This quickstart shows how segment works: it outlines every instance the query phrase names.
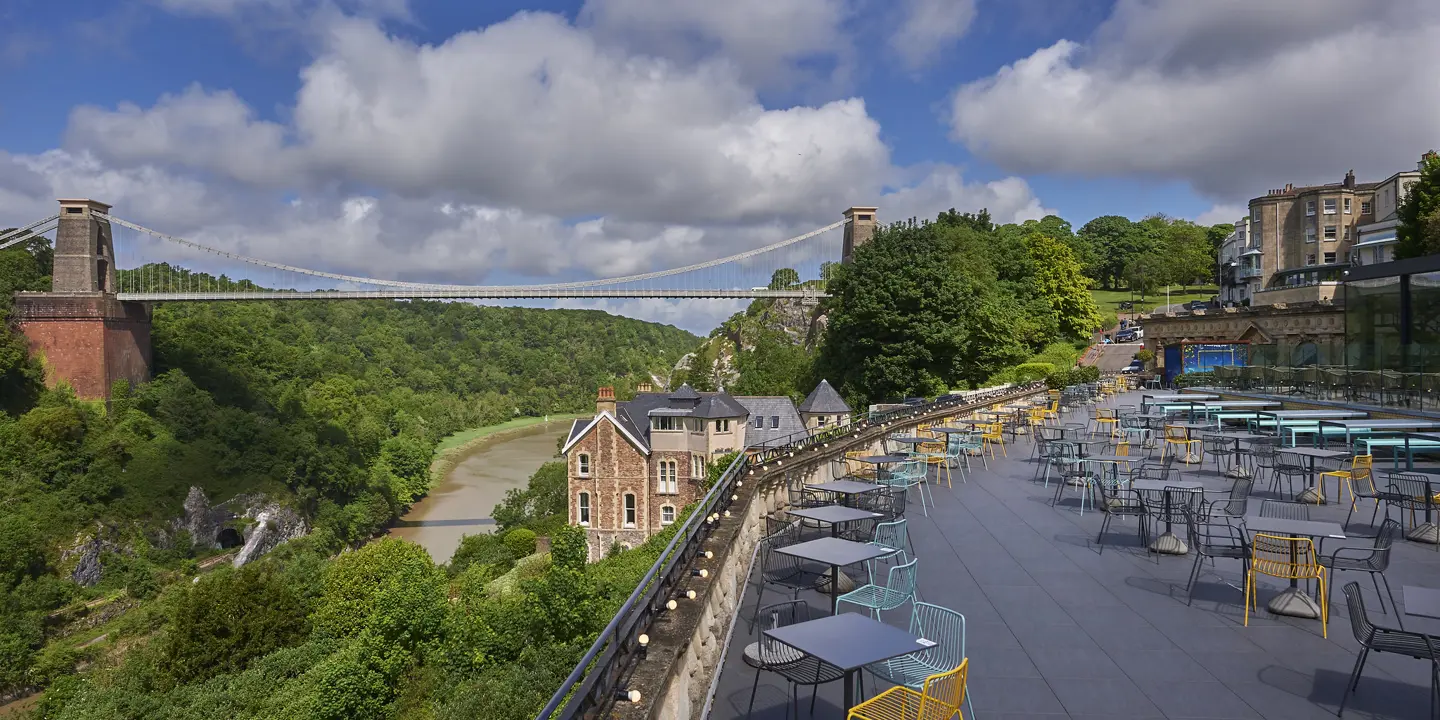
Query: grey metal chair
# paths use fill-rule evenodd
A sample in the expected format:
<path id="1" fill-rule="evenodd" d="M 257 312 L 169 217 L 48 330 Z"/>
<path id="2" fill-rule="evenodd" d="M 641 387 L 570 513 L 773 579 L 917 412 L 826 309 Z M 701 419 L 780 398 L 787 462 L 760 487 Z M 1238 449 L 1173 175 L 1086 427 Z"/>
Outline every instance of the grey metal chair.
<path id="1" fill-rule="evenodd" d="M 786 679 L 791 689 L 791 703 L 798 719 L 798 686 L 812 685 L 811 712 L 813 716 L 816 689 L 819 685 L 844 678 L 843 670 L 768 637 L 761 632 L 759 640 L 746 646 L 743 652 L 744 662 L 757 670 L 746 715 L 751 716 L 761 671 L 773 672 Z M 763 630 L 775 629 L 807 621 L 819 616 L 804 601 L 795 600 L 757 608 L 757 618 L 764 618 Z"/>
<path id="2" fill-rule="evenodd" d="M 1187 586 L 1187 605 L 1192 604 L 1194 586 L 1198 580 L 1203 560 L 1208 559 L 1213 563 L 1216 558 L 1238 559 L 1242 561 L 1244 572 L 1248 574 L 1251 552 L 1241 518 L 1224 514 L 1195 513 L 1188 517 L 1187 525 L 1190 549 L 1195 553 L 1195 560 Z"/>
<path id="3" fill-rule="evenodd" d="M 801 526 L 797 520 L 781 530 L 761 539 L 759 548 L 760 560 L 759 584 L 756 600 L 756 611 L 751 623 L 752 629 L 758 620 L 764 593 L 768 585 L 790 590 L 791 600 L 797 599 L 801 590 L 813 587 L 820 574 L 802 559 L 776 551 L 780 548 L 797 543 L 800 539 Z"/>
<path id="4" fill-rule="evenodd" d="M 1206 501 L 1200 508 L 1201 517 L 1208 517 L 1216 513 L 1236 517 L 1244 517 L 1248 508 L 1248 500 L 1253 484 L 1253 478 L 1244 478 L 1235 480 L 1229 493 L 1228 498 L 1223 501 Z"/>
<path id="5" fill-rule="evenodd" d="M 1286 501 L 1270 500 L 1262 500 L 1260 512 L 1260 517 L 1306 521 L 1311 519 L 1310 512 L 1311 504 Z"/>
<path id="6" fill-rule="evenodd" d="M 1372 652 L 1386 652 L 1429 661 L 1431 665 L 1431 696 L 1430 709 L 1432 717 L 1440 703 L 1440 656 L 1437 652 L 1440 640 L 1425 634 L 1376 626 L 1369 621 L 1359 584 L 1351 581 L 1343 587 L 1355 639 L 1361 646 L 1352 674 L 1348 682 L 1336 716 L 1342 718 L 1346 702 L 1351 692 L 1358 692 L 1358 683 L 1368 656 Z"/>
<path id="7" fill-rule="evenodd" d="M 1382 524 L 1372 547 L 1341 547 L 1328 554 L 1318 556 L 1318 563 L 1330 570 L 1330 583 L 1326 586 L 1327 603 L 1338 571 L 1357 571 L 1370 573 L 1382 610 L 1386 614 L 1384 596 L 1380 596 L 1380 582 L 1384 581 L 1385 593 L 1389 598 L 1391 608 L 1395 608 L 1398 625 L 1403 629 L 1403 613 L 1399 610 L 1385 574 L 1388 568 L 1392 547 L 1402 528 L 1397 521 L 1387 518 Z"/>
<path id="8" fill-rule="evenodd" d="M 1141 547 L 1148 543 L 1147 515 L 1145 506 L 1138 492 L 1130 488 L 1112 484 L 1102 479 L 1096 483 L 1096 489 L 1099 495 L 1099 508 L 1105 515 L 1095 541 L 1103 555 L 1103 538 L 1113 518 L 1118 517 L 1137 517 L 1137 534 Z"/>
<path id="9" fill-rule="evenodd" d="M 1272 469 L 1271 491 L 1283 495 L 1281 488 L 1282 481 L 1286 484 L 1290 497 L 1296 497 L 1295 482 L 1298 478 L 1303 488 L 1310 473 L 1309 467 L 1304 458 L 1297 454 L 1280 450 L 1277 454 L 1276 461 Z"/>

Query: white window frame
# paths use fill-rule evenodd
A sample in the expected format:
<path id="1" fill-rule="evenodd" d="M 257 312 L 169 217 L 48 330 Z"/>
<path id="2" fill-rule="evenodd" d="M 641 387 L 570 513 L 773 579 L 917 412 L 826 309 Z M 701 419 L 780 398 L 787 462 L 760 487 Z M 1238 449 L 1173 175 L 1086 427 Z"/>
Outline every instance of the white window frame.
<path id="1" fill-rule="evenodd" d="M 780 416 L 771 416 L 771 429 L 778 429 L 780 425 Z"/>
<path id="2" fill-rule="evenodd" d="M 590 477 L 591 471 L 591 459 L 589 453 L 582 452 L 577 455 L 577 475 L 580 477 Z"/>
<path id="3" fill-rule="evenodd" d="M 755 421 L 754 429 L 763 429 L 764 425 L 764 416 L 757 415 Z"/>
<path id="4" fill-rule="evenodd" d="M 1348 197 L 1343 198 L 1343 214 L 1352 214 L 1352 199 Z"/>
<path id="5" fill-rule="evenodd" d="M 1251 216 L 1252 222 L 1259 222 L 1261 219 L 1261 213 L 1262 211 L 1260 207 L 1254 207 L 1251 212 Z"/>
<path id="6" fill-rule="evenodd" d="M 706 460 L 703 455 L 691 454 L 691 470 L 690 477 L 693 479 L 701 479 L 705 476 L 706 464 Z"/>
<path id="7" fill-rule="evenodd" d="M 1309 199 L 1306 203 L 1306 216 L 1314 216 L 1316 213 L 1316 206 L 1315 201 Z"/>
<path id="8" fill-rule="evenodd" d="M 1316 243 L 1316 231 L 1314 227 L 1305 227 L 1305 243 Z"/>
<path id="9" fill-rule="evenodd" d="M 1323 214 L 1328 215 L 1332 215 L 1337 213 L 1337 204 L 1335 198 L 1327 198 L 1322 201 Z"/>
<path id="10" fill-rule="evenodd" d="M 579 492 L 577 500 L 577 523 L 582 526 L 589 526 L 591 523 L 591 517 L 590 494 L 587 492 Z"/>
<path id="11" fill-rule="evenodd" d="M 676 419 L 684 420 L 675 416 L 663 415 L 651 416 L 651 429 L 657 431 L 673 431 L 679 429 L 683 429 L 683 425 L 677 427 Z"/>
<path id="12" fill-rule="evenodd" d="M 674 506 L 670 505 L 663 505 L 660 509 L 660 524 L 663 526 L 667 526 L 674 523 L 676 514 Z M 667 518 L 667 513 L 669 517 Z"/>
<path id="13" fill-rule="evenodd" d="M 637 524 L 638 513 L 636 496 L 631 493 L 626 493 L 623 497 L 623 526 L 627 528 L 634 528 Z"/>
<path id="14" fill-rule="evenodd" d="M 1351 226 L 1347 225 L 1343 227 L 1343 240 L 1347 241 L 1351 240 L 1352 232 Z"/>
<path id="15" fill-rule="evenodd" d="M 1322 255 L 1323 264 L 1333 264 L 1337 261 L 1338 255 L 1335 251 L 1330 251 L 1326 252 Z"/>
<path id="16" fill-rule="evenodd" d="M 1338 227 L 1335 225 L 1325 225 L 1322 229 L 1322 237 L 1327 241 L 1335 241 L 1338 236 Z"/>
<path id="17" fill-rule="evenodd" d="M 1370 201 L 1362 201 L 1360 211 L 1362 215 L 1371 214 L 1373 206 Z"/>
<path id="18" fill-rule="evenodd" d="M 657 465 L 657 493 L 664 495 L 678 494 L 678 463 L 674 460 L 658 460 Z"/>
<path id="19" fill-rule="evenodd" d="M 1315 253 L 1307 253 L 1305 256 L 1306 263 L 1305 264 L 1306 267 L 1313 266 L 1317 264 L 1316 260 L 1317 256 Z"/>
<path id="20" fill-rule="evenodd" d="M 817 415 L 817 426 L 822 428 L 826 426 L 828 420 L 828 416 L 824 415 Z"/>
<path id="21" fill-rule="evenodd" d="M 730 433 L 730 419 L 717 419 L 715 422 L 715 429 L 716 433 Z"/>

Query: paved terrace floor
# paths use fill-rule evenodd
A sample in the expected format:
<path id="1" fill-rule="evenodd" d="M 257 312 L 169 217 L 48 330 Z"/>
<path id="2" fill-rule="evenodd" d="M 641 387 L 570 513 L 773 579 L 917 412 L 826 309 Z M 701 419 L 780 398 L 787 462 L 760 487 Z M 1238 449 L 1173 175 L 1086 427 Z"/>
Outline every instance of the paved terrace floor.
<path id="1" fill-rule="evenodd" d="M 976 717 L 992 720 L 1203 718 L 1264 718 L 1271 720 L 1333 718 L 1357 654 L 1340 587 L 1351 580 L 1361 583 L 1374 622 L 1394 627 L 1394 615 L 1381 615 L 1372 585 L 1362 573 L 1340 573 L 1332 597 L 1329 638 L 1322 639 L 1320 622 L 1269 615 L 1263 607 L 1285 582 L 1263 577 L 1259 609 L 1244 628 L 1241 562 L 1221 559 L 1201 573 L 1192 607 L 1186 605 L 1184 588 L 1194 556 L 1153 556 L 1138 545 L 1134 518 L 1117 518 L 1107 533 L 1103 556 L 1094 543 L 1103 515 L 1088 508 L 1080 516 L 1075 493 L 1051 508 L 1052 492 L 1032 480 L 1031 443 L 1023 436 L 1002 459 L 951 488 L 935 487 L 936 506 L 926 518 L 913 498 L 906 516 L 919 567 L 919 598 L 960 611 L 966 618 L 971 693 Z M 1371 653 L 1357 693 L 1348 700 L 1345 718 L 1424 718 L 1429 712 L 1429 665 L 1411 658 Z M 742 648 L 756 639 L 747 624 L 756 598 L 753 575 L 740 620 L 735 627 L 709 718 L 744 718 L 755 671 L 742 661 Z M 1388 577 L 1398 599 L 1405 584 L 1440 587 L 1440 555 L 1431 546 L 1400 540 L 1394 551 Z M 777 675 L 762 672 L 753 717 L 775 720 L 786 716 L 788 686 Z M 843 718 L 841 682 L 820 686 L 814 718 Z M 1177 465 L 1186 480 L 1204 481 L 1208 494 L 1227 492 L 1230 484 L 1208 463 L 1203 470 Z M 1351 527 L 1349 541 L 1326 540 L 1325 551 L 1342 544 L 1368 544 L 1370 505 Z M 1440 621 L 1407 615 L 1406 628 L 1440 635 Z M 1314 520 L 1344 520 L 1346 506 L 1331 504 L 1313 509 Z M 910 606 L 885 614 L 885 622 L 906 628 Z M 800 595 L 815 608 L 828 608 L 828 597 L 808 590 Z M 801 688 L 801 714 L 809 712 L 809 688 Z M 1073 423 L 1090 414 L 1087 406 L 1064 420 Z M 766 592 L 766 603 L 789 599 L 780 592 Z M 873 677 L 865 676 L 867 697 L 877 693 Z M 1268 479 L 1256 485 L 1256 496 L 1267 497 Z M 1138 405 L 1138 392 L 1118 401 Z"/>

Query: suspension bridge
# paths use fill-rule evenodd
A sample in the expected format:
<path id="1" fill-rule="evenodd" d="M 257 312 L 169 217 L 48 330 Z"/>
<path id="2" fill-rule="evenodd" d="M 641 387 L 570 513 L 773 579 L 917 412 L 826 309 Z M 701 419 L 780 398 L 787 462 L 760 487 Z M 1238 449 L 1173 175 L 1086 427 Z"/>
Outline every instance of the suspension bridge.
<path id="1" fill-rule="evenodd" d="M 61 201 L 61 213 L 0 235 L 0 249 L 55 232 L 57 292 L 103 292 L 121 301 L 161 302 L 376 299 L 506 299 L 529 300 L 581 298 L 697 298 L 724 299 L 785 298 L 814 302 L 826 296 L 821 280 L 825 264 L 847 258 L 853 247 L 868 240 L 875 226 L 875 208 L 850 208 L 838 222 L 764 246 L 699 263 L 618 277 L 525 284 L 459 284 L 416 282 L 340 273 L 259 258 L 157 231 L 114 215 L 109 206 L 91 201 Z M 777 270 L 794 270 L 784 283 L 772 283 Z M 61 237 L 86 236 L 84 243 L 64 242 Z M 75 272 L 67 274 L 61 266 L 71 267 Z"/>

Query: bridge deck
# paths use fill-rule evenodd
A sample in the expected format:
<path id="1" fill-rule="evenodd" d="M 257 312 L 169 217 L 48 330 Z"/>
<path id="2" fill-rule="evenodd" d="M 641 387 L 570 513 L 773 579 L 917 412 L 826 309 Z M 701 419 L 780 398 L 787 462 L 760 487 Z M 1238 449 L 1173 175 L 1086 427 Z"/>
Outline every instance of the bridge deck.
<path id="1" fill-rule="evenodd" d="M 1032 481 L 1031 444 L 1022 438 L 1004 459 L 950 489 L 935 487 L 936 507 L 927 519 L 912 498 L 908 525 L 920 567 L 920 598 L 965 614 L 974 709 L 983 720 L 1086 718 L 1265 718 L 1275 720 L 1332 719 L 1357 653 L 1339 586 L 1334 591 L 1328 639 L 1321 639 L 1319 622 L 1271 616 L 1262 608 L 1282 581 L 1264 580 L 1260 611 L 1242 628 L 1242 591 L 1241 563 L 1224 559 L 1202 573 L 1192 608 L 1185 605 L 1184 588 L 1194 557 L 1151 556 L 1137 546 L 1134 518 L 1116 518 L 1101 556 L 1093 543 L 1103 515 L 1088 508 L 1082 517 L 1073 501 L 1051 508 L 1051 493 Z M 1349 699 L 1346 718 L 1423 718 L 1428 709 L 1429 665 L 1408 658 L 1372 653 L 1357 693 Z M 710 718 L 718 720 L 744 717 L 755 671 L 742 663 L 742 649 L 755 639 L 744 619 L 735 626 Z M 1388 577 L 1397 597 L 1403 584 L 1438 586 L 1440 555 L 1429 546 L 1401 540 L 1395 548 Z M 784 718 L 789 689 L 778 676 L 762 672 L 753 718 Z M 815 718 L 843 718 L 840 683 L 820 686 Z M 1394 615 L 1382 615 L 1367 577 L 1341 572 L 1337 582 L 1360 581 L 1374 621 L 1394 626 Z M 1185 480 L 1203 480 L 1208 491 L 1227 492 L 1230 483 L 1209 466 L 1184 472 Z M 1440 621 L 1406 616 L 1406 628 L 1440 634 Z M 1314 509 L 1314 520 L 1343 520 L 1346 508 L 1332 504 Z M 1370 533 L 1368 505 L 1351 527 L 1351 535 Z M 909 605 L 886 614 L 886 622 L 904 627 L 908 621 Z M 800 595 L 816 608 L 828 607 L 827 597 L 809 591 Z M 753 577 L 742 611 L 748 620 L 755 598 Z M 1342 544 L 1369 544 L 1365 538 L 1325 542 L 1325 551 Z M 784 600 L 780 592 L 766 592 L 766 603 Z M 801 689 L 801 712 L 807 711 L 808 689 Z M 866 677 L 866 690 L 874 695 L 873 679 Z M 1269 481 L 1256 486 L 1262 497 Z"/>

